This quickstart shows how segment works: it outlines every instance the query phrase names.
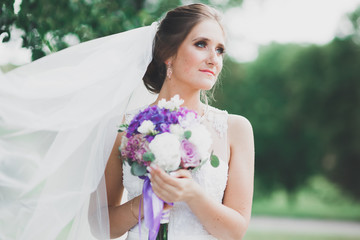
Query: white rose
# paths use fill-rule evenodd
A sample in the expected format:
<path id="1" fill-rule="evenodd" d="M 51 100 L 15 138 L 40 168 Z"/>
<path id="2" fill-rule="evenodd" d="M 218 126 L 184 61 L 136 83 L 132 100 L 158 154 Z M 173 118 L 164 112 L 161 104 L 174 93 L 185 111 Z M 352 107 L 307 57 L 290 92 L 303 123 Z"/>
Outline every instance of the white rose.
<path id="1" fill-rule="evenodd" d="M 195 113 L 193 112 L 188 112 L 185 116 L 184 118 L 180 117 L 179 116 L 179 121 L 180 125 L 184 128 L 188 128 L 190 126 L 196 124 L 196 126 L 198 122 L 199 122 Z"/>
<path id="2" fill-rule="evenodd" d="M 170 133 L 166 132 L 155 136 L 155 138 L 150 142 L 149 147 L 150 151 L 154 154 L 155 158 L 154 163 L 158 166 L 166 171 L 173 171 L 177 169 L 180 165 L 181 160 L 180 157 L 180 143 L 177 136 Z"/>
<path id="3" fill-rule="evenodd" d="M 194 144 L 199 152 L 200 155 L 202 160 L 203 160 L 209 157 L 210 153 L 209 152 L 212 142 L 211 134 L 210 133 L 204 125 L 200 124 L 195 125 L 189 129 L 191 132 L 191 136 L 188 140 L 193 144 Z"/>
<path id="4" fill-rule="evenodd" d="M 148 134 L 153 133 L 155 129 L 155 125 L 149 120 L 145 120 L 145 122 L 144 120 L 138 128 L 137 131 L 143 134 Z"/>
<path id="5" fill-rule="evenodd" d="M 176 124 L 171 124 L 170 127 L 170 133 L 174 134 L 175 135 L 179 137 L 177 138 L 182 138 L 184 133 L 184 130 L 180 125 Z"/>

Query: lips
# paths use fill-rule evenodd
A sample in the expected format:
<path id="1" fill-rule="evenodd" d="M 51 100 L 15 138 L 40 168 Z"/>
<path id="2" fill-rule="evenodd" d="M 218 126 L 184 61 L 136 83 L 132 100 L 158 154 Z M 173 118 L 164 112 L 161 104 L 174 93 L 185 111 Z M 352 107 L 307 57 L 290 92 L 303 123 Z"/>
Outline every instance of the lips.
<path id="1" fill-rule="evenodd" d="M 215 76 L 215 73 L 212 71 L 208 69 L 201 69 L 200 72 L 208 73 L 214 76 Z"/>

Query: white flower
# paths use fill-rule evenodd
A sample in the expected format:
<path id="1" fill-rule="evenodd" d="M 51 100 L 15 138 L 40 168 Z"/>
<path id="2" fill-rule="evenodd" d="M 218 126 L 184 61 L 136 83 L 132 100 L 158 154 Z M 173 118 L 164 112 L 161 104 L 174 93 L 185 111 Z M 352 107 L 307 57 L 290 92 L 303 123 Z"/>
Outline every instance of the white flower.
<path id="1" fill-rule="evenodd" d="M 180 139 L 182 138 L 184 134 L 184 130 L 180 125 L 176 124 L 171 124 L 170 127 L 170 133 L 174 134 L 175 135 Z"/>
<path id="2" fill-rule="evenodd" d="M 188 140 L 193 144 L 194 144 L 199 152 L 200 155 L 202 160 L 208 158 L 210 154 L 209 151 L 210 148 L 212 143 L 212 139 L 210 133 L 204 125 L 200 124 L 196 124 L 189 129 L 191 132 L 191 136 Z"/>
<path id="3" fill-rule="evenodd" d="M 137 131 L 143 134 L 149 135 L 148 134 L 154 133 L 155 127 L 155 125 L 149 120 L 145 120 L 145 122 L 144 120 L 138 128 Z"/>
<path id="4" fill-rule="evenodd" d="M 160 108 L 164 108 L 168 109 L 172 111 L 177 109 L 183 104 L 184 100 L 180 99 L 179 95 L 174 95 L 176 96 L 172 97 L 170 101 L 166 101 L 165 99 L 161 99 L 158 103 L 158 105 Z"/>
<path id="5" fill-rule="evenodd" d="M 128 137 L 127 139 L 126 134 L 124 134 L 121 139 L 121 142 L 120 149 L 125 149 L 126 146 L 128 142 Z"/>
<path id="6" fill-rule="evenodd" d="M 188 112 L 184 118 L 180 117 L 179 116 L 179 121 L 180 125 L 184 128 L 187 128 L 195 124 L 199 123 L 199 119 L 198 121 L 196 114 L 193 112 Z"/>
<path id="7" fill-rule="evenodd" d="M 156 137 L 150 142 L 149 147 L 150 151 L 154 154 L 155 158 L 153 163 L 166 171 L 173 171 L 177 169 L 180 165 L 181 160 L 180 155 L 180 143 L 177 136 L 167 132 L 154 136 Z"/>
<path id="8" fill-rule="evenodd" d="M 178 109 L 184 102 L 184 101 L 182 98 L 181 100 L 178 94 L 175 95 L 175 96 L 171 98 L 171 103 L 172 101 L 176 109 Z"/>

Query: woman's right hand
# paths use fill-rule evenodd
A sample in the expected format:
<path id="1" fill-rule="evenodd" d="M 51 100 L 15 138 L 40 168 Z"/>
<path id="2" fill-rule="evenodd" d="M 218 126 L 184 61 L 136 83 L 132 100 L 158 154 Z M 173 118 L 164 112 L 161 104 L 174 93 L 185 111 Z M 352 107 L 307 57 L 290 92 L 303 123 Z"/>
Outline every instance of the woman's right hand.
<path id="1" fill-rule="evenodd" d="M 201 191 L 200 187 L 192 178 L 190 171 L 183 169 L 178 170 L 168 174 L 163 170 L 156 166 L 151 166 L 149 169 L 151 176 L 151 183 L 153 190 L 157 196 L 166 202 L 180 202 L 178 201 L 188 202 L 196 198 L 197 194 Z"/>

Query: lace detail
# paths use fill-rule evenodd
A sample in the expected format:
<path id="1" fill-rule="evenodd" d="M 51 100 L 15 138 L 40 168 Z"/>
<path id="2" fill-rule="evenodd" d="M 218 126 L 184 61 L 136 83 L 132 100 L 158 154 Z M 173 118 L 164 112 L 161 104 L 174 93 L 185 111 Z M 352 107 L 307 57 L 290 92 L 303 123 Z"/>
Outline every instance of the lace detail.
<path id="1" fill-rule="evenodd" d="M 201 122 L 208 128 L 211 133 L 213 141 L 212 151 L 220 158 L 220 165 L 216 168 L 212 167 L 209 160 L 198 170 L 192 173 L 193 178 L 211 198 L 220 203 L 222 202 L 223 197 L 227 182 L 228 174 L 228 167 L 226 155 L 227 143 L 224 136 L 226 140 L 227 126 L 227 119 L 228 115 L 226 111 L 222 111 L 210 106 Z M 170 212 L 169 230 L 168 234 L 169 240 L 181 240 L 185 239 L 194 240 L 212 240 L 216 239 L 206 231 L 196 216 L 192 212 L 186 203 L 182 202 L 176 202 Z M 128 201 L 142 193 L 143 180 L 130 174 L 130 166 L 127 164 L 123 164 L 123 183 L 125 188 L 128 192 Z M 137 240 L 139 236 L 138 224 L 129 231 L 127 240 Z M 141 225 L 142 228 L 141 233 L 145 240 L 147 237 L 148 231 L 146 228 L 144 222 Z M 134 114 L 127 114 L 126 117 L 131 120 Z"/>
<path id="2" fill-rule="evenodd" d="M 174 204 L 174 206 L 171 210 L 170 214 L 169 231 L 169 240 L 178 239 L 188 239 L 187 235 L 188 236 L 204 236 L 208 235 L 207 239 L 216 239 L 207 232 L 199 221 L 197 217 L 193 214 L 187 204 L 183 202 L 179 202 Z M 228 167 L 224 161 L 220 161 L 220 164 L 217 169 L 212 167 L 208 160 L 200 169 L 192 174 L 193 178 L 205 191 L 210 197 L 220 203 L 222 202 L 224 191 L 226 187 Z"/>
<path id="3" fill-rule="evenodd" d="M 213 124 L 214 129 L 216 130 L 219 135 L 220 139 L 221 138 L 226 134 L 228 126 L 227 122 L 228 116 L 228 112 L 224 110 L 220 110 L 213 107 L 209 106 L 209 110 L 206 114 L 206 119 Z"/>

